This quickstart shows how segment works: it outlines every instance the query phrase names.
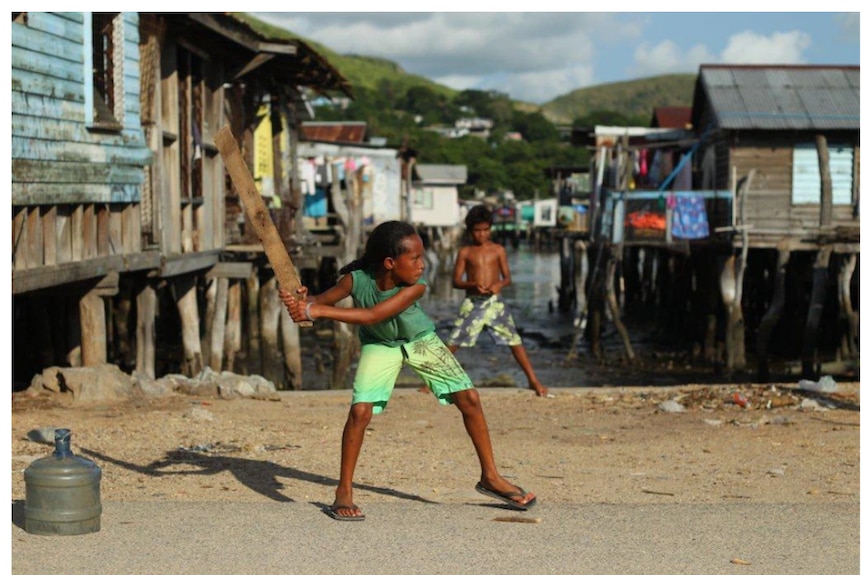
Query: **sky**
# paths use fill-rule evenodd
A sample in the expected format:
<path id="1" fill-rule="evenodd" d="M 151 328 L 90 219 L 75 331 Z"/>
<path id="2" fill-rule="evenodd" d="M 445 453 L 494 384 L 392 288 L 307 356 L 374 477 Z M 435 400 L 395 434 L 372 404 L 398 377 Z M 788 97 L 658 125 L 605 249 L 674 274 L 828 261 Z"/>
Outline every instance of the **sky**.
<path id="1" fill-rule="evenodd" d="M 616 12 L 612 13 L 542 12 L 517 13 L 511 12 L 319 12 L 252 12 L 260 18 L 327 47 L 338 53 L 380 57 L 396 62 L 407 72 L 417 74 L 456 89 L 496 90 L 508 94 L 511 99 L 541 104 L 580 88 L 671 73 L 697 73 L 700 64 L 797 64 L 860 65 L 860 20 L 858 12 L 720 12 Z"/>

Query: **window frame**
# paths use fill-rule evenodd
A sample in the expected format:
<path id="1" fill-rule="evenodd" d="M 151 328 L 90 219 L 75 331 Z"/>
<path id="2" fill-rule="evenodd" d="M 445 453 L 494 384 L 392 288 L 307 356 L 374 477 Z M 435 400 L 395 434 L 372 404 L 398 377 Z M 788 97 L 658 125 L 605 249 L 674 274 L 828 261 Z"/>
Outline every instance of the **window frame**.
<path id="1" fill-rule="evenodd" d="M 803 205 L 820 204 L 820 185 L 819 160 L 815 143 L 800 143 L 794 145 L 792 152 L 791 205 Z M 832 205 L 851 205 L 854 200 L 853 196 L 854 160 L 854 147 L 849 145 L 828 145 L 830 174 L 832 182 Z"/>
<path id="2" fill-rule="evenodd" d="M 123 20 L 121 12 L 99 13 L 87 12 L 84 16 L 85 121 L 88 128 L 92 130 L 118 132 L 123 129 L 123 115 L 122 103 L 124 99 L 123 70 L 124 51 L 123 46 Z"/>

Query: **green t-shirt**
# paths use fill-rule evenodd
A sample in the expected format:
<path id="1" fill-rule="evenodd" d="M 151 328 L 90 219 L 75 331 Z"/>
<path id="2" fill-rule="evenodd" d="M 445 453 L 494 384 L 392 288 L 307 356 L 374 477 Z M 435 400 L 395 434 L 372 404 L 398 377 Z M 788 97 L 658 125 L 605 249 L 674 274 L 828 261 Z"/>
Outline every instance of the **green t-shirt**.
<path id="1" fill-rule="evenodd" d="M 360 326 L 359 335 L 361 344 L 375 343 L 393 347 L 397 347 L 405 343 L 417 340 L 435 330 L 435 326 L 433 322 L 426 314 L 417 301 L 400 313 L 376 324 Z M 379 290 L 374 278 L 364 270 L 356 270 L 351 272 L 353 284 L 351 293 L 355 307 L 370 308 L 394 295 L 403 288 L 397 287 L 384 291 Z M 423 277 L 418 283 L 427 285 Z"/>

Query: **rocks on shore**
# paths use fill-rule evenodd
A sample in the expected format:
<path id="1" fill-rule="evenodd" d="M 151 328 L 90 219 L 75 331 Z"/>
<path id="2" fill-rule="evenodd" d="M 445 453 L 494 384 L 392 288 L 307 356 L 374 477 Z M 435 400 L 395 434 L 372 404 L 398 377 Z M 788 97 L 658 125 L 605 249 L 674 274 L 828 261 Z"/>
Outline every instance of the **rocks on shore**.
<path id="1" fill-rule="evenodd" d="M 226 371 L 218 373 L 207 367 L 195 377 L 191 378 L 178 374 L 169 374 L 156 380 L 134 371 L 130 376 L 112 364 L 106 364 L 94 367 L 49 367 L 33 378 L 29 387 L 20 393 L 31 397 L 49 395 L 70 394 L 74 403 L 87 403 L 124 401 L 139 397 L 162 397 L 173 394 L 183 394 L 195 396 L 228 399 L 241 398 L 278 399 L 276 388 L 272 382 L 258 375 L 241 375 Z"/>

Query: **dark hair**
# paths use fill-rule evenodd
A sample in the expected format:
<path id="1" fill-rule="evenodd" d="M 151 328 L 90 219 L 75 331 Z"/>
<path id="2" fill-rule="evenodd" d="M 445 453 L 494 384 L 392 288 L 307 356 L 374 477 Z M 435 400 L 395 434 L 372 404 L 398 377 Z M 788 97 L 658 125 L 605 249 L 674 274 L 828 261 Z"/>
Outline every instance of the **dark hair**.
<path id="1" fill-rule="evenodd" d="M 405 222 L 393 220 L 381 223 L 371 231 L 367 239 L 364 254 L 359 258 L 341 268 L 338 273 L 342 275 L 359 269 L 364 270 L 374 275 L 383 267 L 384 260 L 389 257 L 396 258 L 406 251 L 403 245 L 404 238 L 417 234 L 413 226 Z"/>
<path id="2" fill-rule="evenodd" d="M 471 208 L 465 218 L 465 222 L 467 230 L 470 231 L 476 224 L 485 223 L 491 224 L 493 221 L 493 212 L 484 205 L 480 204 Z"/>

